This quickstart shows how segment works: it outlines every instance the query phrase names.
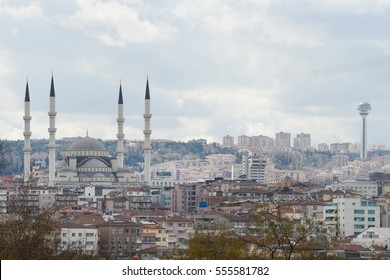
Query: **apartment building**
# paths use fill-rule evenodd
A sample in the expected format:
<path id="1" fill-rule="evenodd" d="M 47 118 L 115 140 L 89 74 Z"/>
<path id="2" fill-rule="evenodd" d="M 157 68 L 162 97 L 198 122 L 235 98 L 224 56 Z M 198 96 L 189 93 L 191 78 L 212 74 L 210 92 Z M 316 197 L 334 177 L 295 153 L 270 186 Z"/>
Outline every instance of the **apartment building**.
<path id="1" fill-rule="evenodd" d="M 67 222 L 59 225 L 58 224 L 57 239 L 59 242 L 59 248 L 64 251 L 67 250 L 73 251 L 71 250 L 77 251 L 81 250 L 84 254 L 93 255 L 97 254 L 98 250 L 98 230 L 96 227 L 83 225 L 78 223 Z"/>
<path id="2" fill-rule="evenodd" d="M 380 207 L 378 206 L 376 201 L 366 200 L 359 198 L 335 198 L 329 203 L 325 203 L 323 209 L 324 225 L 329 235 L 338 236 L 351 236 L 359 234 L 369 227 L 380 227 Z"/>
<path id="3" fill-rule="evenodd" d="M 331 161 L 332 159 L 332 167 L 335 169 L 340 169 L 347 166 L 349 162 L 349 155 L 345 153 L 339 153 L 334 155 L 333 154 Z"/>
<path id="4" fill-rule="evenodd" d="M 234 137 L 229 135 L 225 135 L 227 136 L 224 136 L 222 140 L 223 146 L 229 147 L 233 147 L 234 145 Z"/>
<path id="5" fill-rule="evenodd" d="M 155 219 L 159 226 L 165 228 L 165 233 L 168 234 L 168 248 L 173 248 L 178 246 L 181 248 L 185 247 L 184 241 L 189 239 L 189 234 L 193 232 L 194 228 L 194 221 L 186 218 L 174 215 L 174 216 L 164 218 L 160 219 Z"/>
<path id="6" fill-rule="evenodd" d="M 290 147 L 291 145 L 291 135 L 290 133 L 280 132 L 275 134 L 275 146 L 276 148 L 284 150 Z"/>
<path id="7" fill-rule="evenodd" d="M 362 197 L 375 197 L 379 195 L 380 195 L 379 190 L 379 188 L 376 182 L 377 181 L 344 181 L 339 183 L 331 185 L 330 188 L 334 191 L 340 190 L 341 191 L 353 191 L 361 194 Z"/>
<path id="8" fill-rule="evenodd" d="M 128 188 L 124 190 L 124 196 L 128 201 L 128 205 L 129 209 L 148 209 L 151 207 L 152 203 L 151 197 L 150 190 L 149 188 L 143 187 L 139 188 L 135 187 L 136 188 Z"/>
<path id="9" fill-rule="evenodd" d="M 248 179 L 253 180 L 254 180 L 259 183 L 265 183 L 265 169 L 267 161 L 264 157 L 261 152 L 255 151 L 249 159 L 249 162 Z"/>
<path id="10" fill-rule="evenodd" d="M 113 220 L 103 223 L 98 226 L 100 239 L 99 243 L 100 255 L 102 258 L 123 259 L 127 259 L 135 255 L 137 250 L 141 248 L 141 231 L 142 225 L 125 219 L 120 219 L 116 220 Z"/>
<path id="11" fill-rule="evenodd" d="M 240 135 L 242 136 L 238 136 L 238 146 L 243 147 L 247 147 L 247 146 L 252 144 L 252 137 L 244 135 Z"/>
<path id="12" fill-rule="evenodd" d="M 175 186 L 175 188 L 171 190 L 171 213 L 183 213 L 196 212 L 198 207 L 200 190 L 200 186 L 196 184 L 188 184 L 182 185 Z"/>
<path id="13" fill-rule="evenodd" d="M 311 149 L 311 138 L 310 134 L 300 133 L 299 135 L 298 133 L 294 139 L 294 142 L 293 147 L 296 149 L 305 150 L 303 151 Z"/>

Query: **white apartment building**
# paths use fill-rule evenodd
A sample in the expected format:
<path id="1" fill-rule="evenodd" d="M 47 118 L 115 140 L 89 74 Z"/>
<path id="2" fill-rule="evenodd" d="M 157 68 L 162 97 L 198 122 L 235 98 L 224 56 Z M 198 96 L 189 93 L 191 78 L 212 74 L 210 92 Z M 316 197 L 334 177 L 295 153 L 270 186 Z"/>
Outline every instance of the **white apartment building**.
<path id="1" fill-rule="evenodd" d="M 372 227 L 380 227 L 380 207 L 378 206 L 376 201 L 366 200 L 358 198 L 336 198 L 330 203 L 326 203 L 323 208 L 324 226 L 330 236 L 347 236 L 358 235 L 366 229 Z"/>
<path id="2" fill-rule="evenodd" d="M 62 250 L 82 250 L 84 254 L 88 254 L 93 255 L 97 254 L 98 250 L 98 230 L 96 227 L 67 222 L 60 225 L 60 231 L 58 235 L 60 243 L 59 245 Z"/>
<path id="3" fill-rule="evenodd" d="M 344 181 L 339 183 L 331 185 L 330 188 L 334 191 L 339 190 L 343 191 L 347 191 L 347 190 L 356 192 L 360 193 L 363 197 L 374 197 L 379 195 L 379 188 L 376 182 L 374 181 Z"/>
<path id="4" fill-rule="evenodd" d="M 263 155 L 259 152 L 253 152 L 252 156 L 249 159 L 249 167 L 248 174 L 247 178 L 251 180 L 255 180 L 260 183 L 265 183 L 265 172 L 266 162 L 267 162 Z"/>

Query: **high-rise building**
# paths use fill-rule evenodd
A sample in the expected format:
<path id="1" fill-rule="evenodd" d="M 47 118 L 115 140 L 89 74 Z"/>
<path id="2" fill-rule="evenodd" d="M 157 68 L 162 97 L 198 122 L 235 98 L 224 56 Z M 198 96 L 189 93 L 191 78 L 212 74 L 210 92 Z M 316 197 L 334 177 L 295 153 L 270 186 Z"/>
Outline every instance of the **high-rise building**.
<path id="1" fill-rule="evenodd" d="M 252 139 L 252 145 L 254 149 L 269 149 L 274 147 L 274 139 L 270 137 L 262 135 L 258 135 L 260 136 L 253 136 Z"/>
<path id="2" fill-rule="evenodd" d="M 367 102 L 363 102 L 358 105 L 357 111 L 358 110 L 360 115 L 362 118 L 361 140 L 360 151 L 360 159 L 363 160 L 367 159 L 367 118 L 368 114 L 371 109 L 371 105 Z"/>
<path id="3" fill-rule="evenodd" d="M 318 145 L 318 151 L 323 152 L 329 151 L 329 145 L 326 143 L 321 143 L 319 144 Z"/>
<path id="4" fill-rule="evenodd" d="M 294 148 L 302 150 L 307 150 L 311 148 L 311 138 L 310 134 L 300 133 L 299 135 L 298 133 L 294 139 Z"/>
<path id="5" fill-rule="evenodd" d="M 248 147 L 247 146 L 252 144 L 252 138 L 250 136 L 242 135 L 240 136 L 238 136 L 238 146 L 244 147 Z"/>
<path id="6" fill-rule="evenodd" d="M 263 155 L 260 151 L 255 151 L 249 158 L 249 167 L 248 174 L 247 178 L 251 180 L 255 180 L 260 183 L 265 183 L 265 174 L 266 160 Z"/>
<path id="7" fill-rule="evenodd" d="M 227 135 L 223 137 L 223 145 L 227 147 L 233 147 L 234 145 L 234 137 L 230 136 L 231 135 Z"/>
<path id="8" fill-rule="evenodd" d="M 280 132 L 275 134 L 275 144 L 276 148 L 281 149 L 286 149 L 290 147 L 291 145 L 291 135 L 290 133 Z"/>

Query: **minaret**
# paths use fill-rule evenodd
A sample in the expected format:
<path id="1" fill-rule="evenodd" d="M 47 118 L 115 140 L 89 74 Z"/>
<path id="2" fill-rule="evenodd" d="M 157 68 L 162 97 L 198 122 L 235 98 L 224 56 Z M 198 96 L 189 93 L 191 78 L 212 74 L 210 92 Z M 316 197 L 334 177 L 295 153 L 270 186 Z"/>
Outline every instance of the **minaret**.
<path id="1" fill-rule="evenodd" d="M 54 186 L 55 176 L 55 147 L 56 149 L 55 140 L 55 132 L 56 134 L 55 121 L 56 114 L 55 107 L 55 91 L 54 86 L 53 75 L 51 79 L 50 100 L 50 110 L 48 113 L 50 120 L 50 126 L 48 130 L 49 132 L 49 147 L 48 145 L 49 151 L 49 186 Z"/>
<path id="2" fill-rule="evenodd" d="M 370 104 L 366 102 L 362 102 L 361 104 L 360 102 L 357 109 L 362 118 L 362 132 L 361 136 L 360 153 L 360 159 L 362 160 L 366 160 L 367 158 L 367 119 L 368 113 L 371 109 L 371 108 Z"/>
<path id="3" fill-rule="evenodd" d="M 150 94 L 149 90 L 148 77 L 147 79 L 146 85 L 145 100 L 145 111 L 144 115 L 145 125 L 144 134 L 145 138 L 144 145 L 144 161 L 145 165 L 144 170 L 144 180 L 147 184 L 148 183 L 150 182 L 150 174 L 151 152 L 151 141 L 150 136 L 152 132 L 150 128 L 150 122 L 152 115 L 151 113 L 150 115 Z"/>
<path id="4" fill-rule="evenodd" d="M 123 132 L 123 125 L 125 120 L 123 116 L 123 103 L 122 88 L 120 83 L 119 93 L 118 108 L 118 116 L 117 120 L 118 126 L 118 130 L 117 137 L 118 141 L 117 146 L 117 150 L 118 168 L 122 168 L 123 167 L 124 155 L 124 138 L 125 134 Z"/>
<path id="5" fill-rule="evenodd" d="M 24 150 L 24 171 L 23 176 L 25 185 L 28 181 L 29 181 L 31 172 L 30 165 L 30 157 L 31 153 L 30 138 L 32 134 L 30 130 L 30 122 L 32 118 L 30 114 L 30 100 L 29 91 L 28 80 L 26 83 L 25 99 L 24 116 L 23 115 L 24 123 L 24 147 L 23 152 Z"/>

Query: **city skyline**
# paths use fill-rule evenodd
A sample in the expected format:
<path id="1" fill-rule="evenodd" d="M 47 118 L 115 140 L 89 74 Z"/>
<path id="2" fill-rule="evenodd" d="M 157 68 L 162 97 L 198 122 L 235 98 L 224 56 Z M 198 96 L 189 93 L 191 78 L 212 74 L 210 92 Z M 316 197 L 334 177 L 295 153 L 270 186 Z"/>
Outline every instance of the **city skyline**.
<path id="1" fill-rule="evenodd" d="M 390 39 L 384 27 L 389 21 L 390 3 L 379 1 L 298 1 L 293 4 L 280 1 L 251 1 L 243 3 L 212 1 L 154 3 L 147 1 L 58 1 L 54 2 L 24 1 L 15 2 L 2 0 L 0 4 L 0 31 L 4 38 L 0 44 L 0 89 L 2 100 L 0 107 L 1 139 L 23 139 L 23 108 L 25 80 L 28 76 L 31 102 L 31 139 L 48 138 L 49 121 L 47 115 L 49 108 L 50 77 L 53 70 L 56 85 L 57 137 L 85 136 L 86 130 L 93 138 L 116 139 L 117 91 L 121 81 L 125 105 L 124 114 L 126 121 L 123 129 L 127 139 L 143 139 L 143 112 L 144 82 L 148 73 L 153 97 L 153 139 L 187 140 L 204 138 L 211 142 L 221 142 L 224 135 L 233 135 L 236 142 L 239 135 L 264 135 L 274 138 L 279 131 L 291 133 L 292 138 L 298 133 L 310 133 L 313 147 L 319 143 L 360 142 L 361 117 L 356 113 L 356 106 L 362 102 L 369 102 L 373 108 L 368 121 L 368 144 L 383 144 L 390 147 L 390 135 L 385 128 L 390 118 L 387 113 L 388 102 L 386 72 L 390 64 Z"/>

